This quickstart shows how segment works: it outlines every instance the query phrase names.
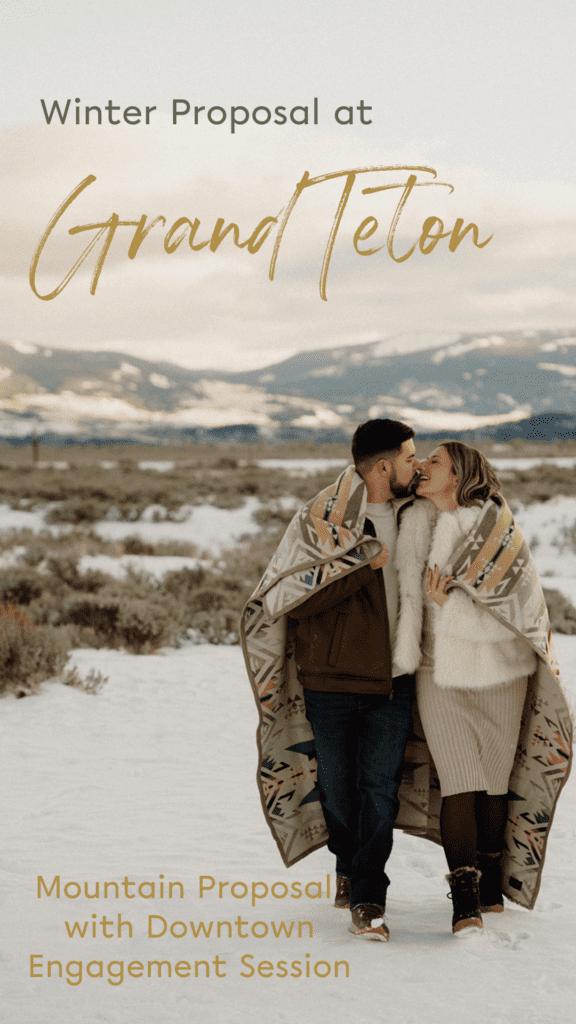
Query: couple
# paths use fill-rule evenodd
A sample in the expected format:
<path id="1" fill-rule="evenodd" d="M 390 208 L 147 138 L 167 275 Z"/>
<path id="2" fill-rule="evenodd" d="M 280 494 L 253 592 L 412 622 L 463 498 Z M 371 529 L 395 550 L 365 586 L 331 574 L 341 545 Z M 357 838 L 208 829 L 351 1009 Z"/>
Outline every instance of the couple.
<path id="1" fill-rule="evenodd" d="M 500 493 L 498 481 L 482 454 L 457 441 L 441 445 L 420 465 L 416 459 L 412 428 L 398 421 L 378 419 L 359 426 L 351 443 L 354 465 L 296 515 L 244 614 L 243 650 L 261 713 L 259 779 L 264 810 L 286 864 L 292 864 L 325 842 L 336 857 L 337 907 L 352 909 L 349 930 L 358 937 L 388 940 L 384 912 L 389 881 L 386 871 L 394 825 L 443 843 L 448 865 L 454 932 L 482 926 L 481 911 L 503 911 L 503 881 L 508 895 L 525 906 L 534 906 L 547 831 L 561 786 L 567 777 L 570 720 L 555 671 L 545 605 L 529 553 Z M 399 817 L 399 794 L 415 696 L 429 754 L 416 742 Z M 427 757 L 430 769 L 423 794 L 421 764 Z M 439 819 L 434 804 L 438 775 L 441 800 Z M 549 793 L 530 802 L 531 788 L 544 789 Z M 509 813 L 509 796 L 522 802 L 515 813 Z M 542 706 L 554 713 L 543 730 Z"/>

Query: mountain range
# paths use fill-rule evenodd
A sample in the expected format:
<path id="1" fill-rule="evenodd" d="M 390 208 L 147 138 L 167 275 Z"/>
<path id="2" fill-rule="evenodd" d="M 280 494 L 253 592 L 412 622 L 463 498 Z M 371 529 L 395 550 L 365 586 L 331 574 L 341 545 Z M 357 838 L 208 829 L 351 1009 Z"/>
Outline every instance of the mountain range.
<path id="1" fill-rule="evenodd" d="M 143 360 L 124 353 L 73 351 L 8 339 L 0 340 L 0 437 L 22 442 L 36 433 L 48 442 L 67 443 L 94 439 L 157 442 L 186 438 L 269 439 L 285 440 L 309 436 L 322 440 L 347 440 L 358 422 L 377 416 L 388 416 L 409 421 L 421 435 L 510 436 L 560 437 L 573 435 L 576 424 L 576 329 L 449 334 L 423 333 L 420 339 L 408 338 L 412 350 L 403 352 L 403 337 L 362 344 L 300 352 L 288 359 L 256 371 L 233 373 L 221 370 L 193 371 L 168 362 Z"/>

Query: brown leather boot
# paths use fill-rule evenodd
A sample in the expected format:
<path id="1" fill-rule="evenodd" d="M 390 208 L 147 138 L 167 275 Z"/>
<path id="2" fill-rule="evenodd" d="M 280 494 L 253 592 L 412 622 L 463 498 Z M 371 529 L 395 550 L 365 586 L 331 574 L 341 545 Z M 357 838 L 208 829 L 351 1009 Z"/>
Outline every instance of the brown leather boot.
<path id="1" fill-rule="evenodd" d="M 347 909 L 350 905 L 350 882 L 349 878 L 336 874 L 336 894 L 333 906 L 340 909 Z"/>
<path id="2" fill-rule="evenodd" d="M 384 909 L 377 905 L 367 904 L 362 904 L 352 910 L 352 919 L 348 930 L 358 937 L 372 940 L 389 941 L 389 930 L 384 920 Z"/>

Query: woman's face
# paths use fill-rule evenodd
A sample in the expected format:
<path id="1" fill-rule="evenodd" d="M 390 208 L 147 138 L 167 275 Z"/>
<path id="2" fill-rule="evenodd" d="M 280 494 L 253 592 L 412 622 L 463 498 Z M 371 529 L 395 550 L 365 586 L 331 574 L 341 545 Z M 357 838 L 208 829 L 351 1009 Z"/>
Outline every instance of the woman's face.
<path id="1" fill-rule="evenodd" d="M 454 502 L 458 481 L 453 469 L 451 460 L 445 448 L 440 445 L 421 465 L 421 472 L 420 481 L 416 490 L 417 494 L 429 498 L 436 505 L 438 501 L 443 505 Z"/>

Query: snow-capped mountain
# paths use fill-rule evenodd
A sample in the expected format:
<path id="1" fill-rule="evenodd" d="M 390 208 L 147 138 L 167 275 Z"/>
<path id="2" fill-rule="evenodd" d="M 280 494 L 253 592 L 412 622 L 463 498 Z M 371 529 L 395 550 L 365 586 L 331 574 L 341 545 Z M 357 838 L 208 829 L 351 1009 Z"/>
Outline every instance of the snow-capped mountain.
<path id="1" fill-rule="evenodd" d="M 292 395 L 277 395 L 258 384 L 244 384 L 229 373 L 216 371 L 194 371 L 163 362 L 151 362 L 120 353 L 71 351 L 34 345 L 27 341 L 0 341 L 0 433 L 5 436 L 26 436 L 33 430 L 40 434 L 94 433 L 120 437 L 165 434 L 169 436 L 185 430 L 209 430 L 247 424 L 264 431 L 277 423 L 288 422 L 304 427 L 340 425 L 342 418 L 326 403 L 316 398 L 306 399 Z"/>
<path id="2" fill-rule="evenodd" d="M 245 384 L 256 384 L 288 394 L 303 395 L 327 402 L 339 412 L 356 421 L 380 415 L 406 419 L 427 430 L 472 429 L 491 424 L 522 420 L 536 414 L 554 411 L 576 412 L 576 331 L 540 331 L 464 334 L 444 345 L 404 354 L 390 353 L 390 341 L 303 353 L 263 371 L 235 376 Z"/>
<path id="3" fill-rule="evenodd" d="M 40 434 L 145 438 L 249 428 L 253 436 L 295 436 L 306 431 L 339 432 L 348 437 L 355 423 L 378 415 L 404 419 L 426 433 L 509 428 L 554 413 L 576 414 L 576 330 L 537 330 L 482 334 L 422 335 L 422 349 L 414 350 L 415 339 L 399 337 L 371 343 L 304 352 L 260 370 L 243 373 L 195 371 L 164 362 L 152 362 L 121 353 L 70 351 L 11 340 L 0 341 L 0 433 L 5 436 L 29 436 L 33 430 Z"/>

